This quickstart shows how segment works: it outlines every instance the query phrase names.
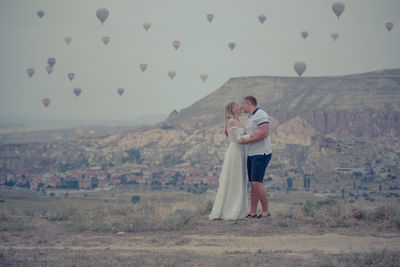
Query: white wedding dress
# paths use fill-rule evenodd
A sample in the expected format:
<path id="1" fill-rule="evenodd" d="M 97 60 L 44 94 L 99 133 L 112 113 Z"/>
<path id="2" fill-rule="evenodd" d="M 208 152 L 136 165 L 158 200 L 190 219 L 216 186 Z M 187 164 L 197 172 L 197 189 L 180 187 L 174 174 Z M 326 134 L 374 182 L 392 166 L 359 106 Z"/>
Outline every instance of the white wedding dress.
<path id="1" fill-rule="evenodd" d="M 244 145 L 238 144 L 241 136 L 244 132 L 244 129 L 236 126 L 228 129 L 228 135 L 229 145 L 226 152 L 222 168 L 219 179 L 219 186 L 213 208 L 209 216 L 210 220 L 218 219 L 227 220 L 237 220 L 243 218 L 247 215 L 248 207 L 247 197 L 246 164 L 246 149 Z"/>

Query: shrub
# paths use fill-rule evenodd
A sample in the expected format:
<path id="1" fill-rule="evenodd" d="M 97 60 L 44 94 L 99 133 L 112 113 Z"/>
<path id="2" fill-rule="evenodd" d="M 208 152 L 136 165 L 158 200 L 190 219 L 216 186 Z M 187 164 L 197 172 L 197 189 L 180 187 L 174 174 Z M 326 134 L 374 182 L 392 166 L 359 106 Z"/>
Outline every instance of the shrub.
<path id="1" fill-rule="evenodd" d="M 136 195 L 137 196 L 132 196 L 131 198 L 131 202 L 135 204 L 139 202 L 141 197 Z"/>
<path id="2" fill-rule="evenodd" d="M 0 213 L 0 222 L 2 222 L 9 221 L 10 215 L 8 209 L 2 209 Z"/>
<path id="3" fill-rule="evenodd" d="M 277 216 L 277 222 L 279 226 L 284 227 L 295 227 L 299 224 L 301 217 L 302 216 L 298 213 L 298 209 L 291 208 L 289 211 L 282 213 L 278 213 Z"/>
<path id="4" fill-rule="evenodd" d="M 365 219 L 367 222 L 372 223 L 378 224 L 381 226 L 396 227 L 394 228 L 400 229 L 400 212 L 397 208 L 392 205 L 388 205 L 390 206 L 382 206 L 378 207 L 366 214 Z"/>
<path id="5" fill-rule="evenodd" d="M 205 215 L 211 213 L 213 206 L 214 202 L 212 200 L 208 200 L 200 204 L 197 208 L 197 213 L 200 215 Z"/>
<path id="6" fill-rule="evenodd" d="M 51 215 L 47 218 L 51 221 L 67 221 L 71 219 L 75 214 L 76 216 L 77 209 L 73 206 L 68 204 L 64 204 L 62 207 L 53 214 L 49 214 Z"/>
<path id="7" fill-rule="evenodd" d="M 352 214 L 351 210 L 348 204 L 344 202 L 339 202 L 333 201 L 331 202 L 326 202 L 326 204 L 320 206 L 316 212 L 314 217 L 314 223 L 321 225 L 319 226 L 332 227 L 347 227 L 351 224 Z"/>
<path id="8" fill-rule="evenodd" d="M 167 130 L 174 129 L 174 126 L 173 125 L 163 124 L 161 127 L 161 129 Z"/>
<path id="9" fill-rule="evenodd" d="M 321 207 L 325 205 L 333 205 L 337 203 L 336 201 L 332 199 L 327 199 L 329 200 L 322 200 L 317 202 L 316 205 L 319 207 Z"/>
<path id="10" fill-rule="evenodd" d="M 304 215 L 308 217 L 313 217 L 315 213 L 315 204 L 310 201 L 307 201 L 304 205 L 302 202 L 302 210 Z"/>
<path id="11" fill-rule="evenodd" d="M 173 216 L 169 216 L 167 219 L 166 225 L 165 226 L 166 230 L 173 230 L 190 229 L 197 224 L 197 220 L 198 216 L 194 211 L 185 209 L 183 210 L 176 210 L 175 215 Z"/>

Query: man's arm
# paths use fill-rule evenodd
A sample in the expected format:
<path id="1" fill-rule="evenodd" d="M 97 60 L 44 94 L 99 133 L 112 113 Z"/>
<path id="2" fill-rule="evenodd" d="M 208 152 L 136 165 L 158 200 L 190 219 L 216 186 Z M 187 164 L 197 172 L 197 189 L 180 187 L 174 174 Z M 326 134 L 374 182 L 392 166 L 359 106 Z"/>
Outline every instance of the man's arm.
<path id="1" fill-rule="evenodd" d="M 249 143 L 256 142 L 265 138 L 268 137 L 269 133 L 269 123 L 264 123 L 260 125 L 259 125 L 257 129 L 254 133 L 250 135 L 250 138 L 242 138 L 242 141 L 240 142 L 239 143 L 244 145 Z"/>

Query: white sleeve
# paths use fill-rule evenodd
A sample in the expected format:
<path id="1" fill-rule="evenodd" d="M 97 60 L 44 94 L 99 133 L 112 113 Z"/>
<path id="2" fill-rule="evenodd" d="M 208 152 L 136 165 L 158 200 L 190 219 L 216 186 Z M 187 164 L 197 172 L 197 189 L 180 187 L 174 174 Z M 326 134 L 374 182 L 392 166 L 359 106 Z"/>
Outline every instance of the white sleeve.
<path id="1" fill-rule="evenodd" d="M 259 111 L 254 115 L 256 116 L 255 121 L 257 125 L 258 126 L 259 126 L 266 123 L 270 123 L 270 120 L 268 114 L 266 112 L 259 110 L 261 111 Z"/>

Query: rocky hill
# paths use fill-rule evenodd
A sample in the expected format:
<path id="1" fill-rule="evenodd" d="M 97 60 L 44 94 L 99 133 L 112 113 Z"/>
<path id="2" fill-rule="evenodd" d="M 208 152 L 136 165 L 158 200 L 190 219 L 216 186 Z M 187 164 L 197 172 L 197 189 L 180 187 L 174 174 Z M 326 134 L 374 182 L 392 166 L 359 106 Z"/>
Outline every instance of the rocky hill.
<path id="1" fill-rule="evenodd" d="M 184 162 L 195 164 L 217 164 L 222 161 L 226 147 L 226 139 L 223 133 L 223 117 L 225 105 L 232 101 L 240 102 L 243 97 L 253 94 L 258 100 L 260 107 L 266 110 L 271 117 L 271 135 L 275 159 L 274 164 L 283 168 L 299 168 L 310 167 L 315 168 L 353 166 L 363 165 L 367 160 L 385 160 L 389 163 L 399 162 L 399 148 L 396 139 L 400 134 L 400 68 L 353 75 L 317 77 L 240 77 L 231 79 L 214 92 L 179 112 L 175 111 L 163 122 L 150 127 L 145 127 L 91 140 L 64 143 L 15 145 L 9 144 L 0 146 L 0 167 L 4 170 L 41 168 L 50 165 L 59 166 L 66 163 L 71 164 L 84 161 L 89 166 L 99 166 L 103 164 L 123 165 L 130 149 L 140 152 L 140 161 L 147 163 L 172 165 Z M 371 151 L 366 144 L 367 151 L 357 156 L 352 152 L 360 150 L 346 150 L 349 156 L 359 160 L 342 159 L 329 153 L 339 153 L 338 147 L 344 147 L 358 140 L 370 145 Z"/>
<path id="2" fill-rule="evenodd" d="M 394 136 L 399 133 L 400 127 L 398 120 L 400 104 L 400 69 L 395 69 L 355 75 L 324 77 L 248 77 L 232 78 L 219 89 L 168 119 L 167 123 L 181 128 L 190 133 L 197 129 L 217 124 L 223 121 L 223 112 L 225 105 L 231 101 L 240 101 L 245 95 L 253 95 L 258 99 L 259 105 L 267 111 L 276 120 L 275 129 L 282 124 L 289 123 L 293 119 L 306 121 L 303 127 L 311 127 L 319 134 L 329 134 L 343 136 L 369 137 L 386 135 Z M 372 129 L 365 129 L 367 123 Z"/>
<path id="3" fill-rule="evenodd" d="M 259 105 L 271 115 L 271 137 L 275 148 L 283 148 L 288 145 L 308 146 L 312 144 L 312 139 L 318 137 L 337 139 L 369 139 L 378 137 L 391 140 L 400 135 L 400 70 L 386 70 L 369 73 L 343 76 L 325 77 L 249 77 L 233 78 L 216 91 L 179 112 L 173 111 L 169 118 L 156 128 L 143 132 L 133 132 L 115 135 L 98 141 L 100 147 L 128 149 L 140 149 L 153 147 L 156 154 L 163 154 L 166 148 L 185 147 L 179 154 L 185 160 L 190 160 L 194 162 L 206 161 L 219 154 L 218 160 L 222 160 L 223 154 L 215 151 L 223 151 L 225 138 L 222 133 L 224 108 L 226 104 L 232 101 L 239 101 L 247 95 L 253 95 L 258 99 Z"/>

